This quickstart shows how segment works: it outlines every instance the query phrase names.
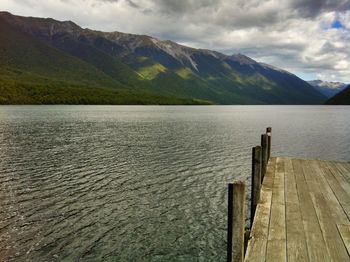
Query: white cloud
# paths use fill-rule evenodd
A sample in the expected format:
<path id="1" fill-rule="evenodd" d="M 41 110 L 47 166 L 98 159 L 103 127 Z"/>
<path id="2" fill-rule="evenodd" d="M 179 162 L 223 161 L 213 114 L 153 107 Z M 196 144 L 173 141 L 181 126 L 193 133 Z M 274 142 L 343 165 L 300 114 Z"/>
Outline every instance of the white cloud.
<path id="1" fill-rule="evenodd" d="M 334 80 L 350 82 L 350 25 L 350 0 L 312 0 L 308 1 L 298 0 L 196 0 L 50 0 L 43 1 L 37 0 L 0 0 L 0 7 L 15 14 L 46 17 L 50 17 L 60 20 L 71 20 L 84 27 L 107 31 L 117 31 L 141 34 L 147 34 L 164 39 L 168 39 L 195 47 L 212 49 L 229 54 L 238 52 L 243 53 L 257 60 L 275 65 L 295 73 L 320 77 L 324 80 Z M 342 24 L 343 28 L 330 28 L 336 20 Z"/>

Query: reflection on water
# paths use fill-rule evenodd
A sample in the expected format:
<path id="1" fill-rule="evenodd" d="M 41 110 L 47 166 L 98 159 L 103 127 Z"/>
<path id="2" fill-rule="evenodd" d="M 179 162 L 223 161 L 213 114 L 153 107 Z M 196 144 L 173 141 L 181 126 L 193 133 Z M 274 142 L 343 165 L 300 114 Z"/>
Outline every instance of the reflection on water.
<path id="1" fill-rule="evenodd" d="M 197 107 L 129 106 L 2 106 L 0 112 L 0 257 L 5 260 L 62 261 L 99 261 L 225 261 L 226 213 L 226 183 L 235 179 L 242 179 L 249 183 L 251 147 L 259 143 L 260 135 L 268 125 L 273 127 L 273 154 L 313 158 L 340 160 L 350 160 L 350 126 L 348 122 L 350 107 L 302 106 L 201 106 Z"/>

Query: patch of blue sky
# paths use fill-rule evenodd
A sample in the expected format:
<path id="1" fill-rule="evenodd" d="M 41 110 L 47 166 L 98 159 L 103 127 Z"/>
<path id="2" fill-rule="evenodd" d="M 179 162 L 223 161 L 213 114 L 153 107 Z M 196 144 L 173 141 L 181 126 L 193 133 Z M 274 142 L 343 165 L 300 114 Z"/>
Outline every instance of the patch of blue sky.
<path id="1" fill-rule="evenodd" d="M 339 29 L 343 29 L 344 27 L 342 23 L 338 20 L 336 20 L 331 24 L 331 28 Z"/>
<path id="2" fill-rule="evenodd" d="M 314 73 L 309 73 L 299 72 L 294 73 L 300 78 L 306 81 L 318 79 L 317 75 Z"/>

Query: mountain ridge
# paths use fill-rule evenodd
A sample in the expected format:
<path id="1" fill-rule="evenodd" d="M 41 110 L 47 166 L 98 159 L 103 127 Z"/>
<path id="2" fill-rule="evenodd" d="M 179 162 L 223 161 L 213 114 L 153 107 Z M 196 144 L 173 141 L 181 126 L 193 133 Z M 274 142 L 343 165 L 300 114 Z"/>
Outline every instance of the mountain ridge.
<path id="1" fill-rule="evenodd" d="M 137 92 L 148 92 L 160 96 L 193 99 L 207 103 L 222 104 L 322 104 L 326 98 L 307 83 L 296 76 L 286 71 L 267 64 L 260 63 L 242 54 L 226 55 L 219 52 L 206 49 L 198 49 L 181 45 L 169 40 L 160 40 L 151 36 L 130 34 L 118 32 L 104 32 L 80 27 L 73 22 L 69 21 L 60 22 L 51 18 L 40 18 L 15 16 L 7 12 L 0 12 L 0 17 L 19 32 L 26 34 L 62 52 L 78 59 L 94 67 L 100 72 L 113 79 L 113 81 L 120 84 L 120 88 Z"/>
<path id="2" fill-rule="evenodd" d="M 310 85 L 314 86 L 316 89 L 317 90 L 323 94 L 328 98 L 330 98 L 334 96 L 338 93 L 345 89 L 347 86 L 347 84 L 346 83 L 338 82 L 334 82 L 318 80 L 309 80 L 311 81 L 307 81 Z"/>

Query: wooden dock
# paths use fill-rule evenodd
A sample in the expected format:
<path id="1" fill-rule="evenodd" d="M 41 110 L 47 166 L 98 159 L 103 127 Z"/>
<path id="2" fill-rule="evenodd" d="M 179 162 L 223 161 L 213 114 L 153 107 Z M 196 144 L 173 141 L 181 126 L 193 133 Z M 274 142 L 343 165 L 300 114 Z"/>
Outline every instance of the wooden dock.
<path id="1" fill-rule="evenodd" d="M 279 157 L 269 159 L 266 175 L 261 188 L 260 200 L 257 206 L 253 225 L 244 261 L 276 261 L 280 262 L 287 261 L 345 261 L 350 261 L 350 163 L 295 159 Z"/>
<path id="2" fill-rule="evenodd" d="M 325 261 L 337 261 L 341 262 L 350 261 L 350 163 L 343 162 L 297 159 L 282 157 L 271 157 L 268 161 L 263 181 L 259 189 L 260 193 L 256 200 L 252 194 L 252 208 L 253 214 L 251 231 L 248 238 L 246 252 L 242 248 L 243 244 L 237 238 L 232 240 L 241 247 L 233 246 L 232 256 L 228 254 L 228 260 L 237 262 L 244 261 L 274 261 L 278 262 L 289 261 L 312 261 L 316 262 Z M 254 159 L 253 161 L 253 180 L 252 192 L 254 192 L 254 177 L 260 177 L 254 170 Z M 241 204 L 245 206 L 244 201 L 240 204 L 233 200 L 233 205 L 239 208 Z M 236 221 L 232 228 L 239 226 Z M 258 201 L 255 209 L 253 201 Z"/>

